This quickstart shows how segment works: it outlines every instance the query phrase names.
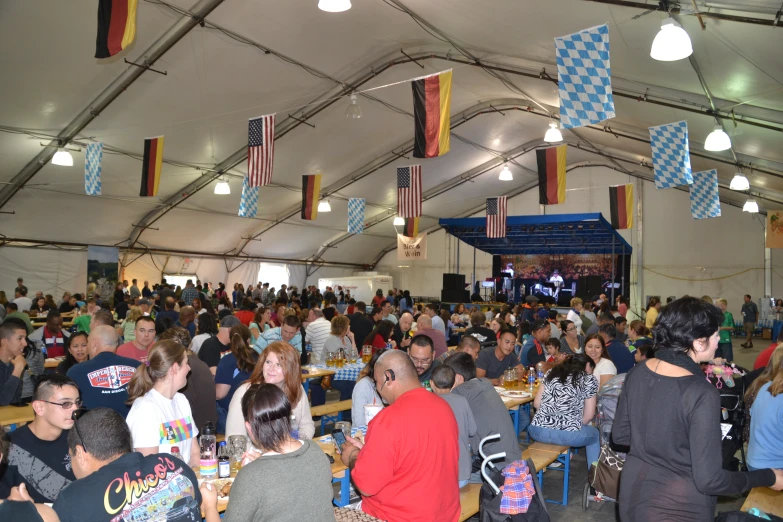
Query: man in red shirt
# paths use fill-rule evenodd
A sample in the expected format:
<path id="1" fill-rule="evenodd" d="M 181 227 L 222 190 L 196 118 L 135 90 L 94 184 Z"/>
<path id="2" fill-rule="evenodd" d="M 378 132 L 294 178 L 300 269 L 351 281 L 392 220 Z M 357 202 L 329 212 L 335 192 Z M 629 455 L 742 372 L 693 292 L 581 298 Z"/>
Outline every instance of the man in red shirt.
<path id="1" fill-rule="evenodd" d="M 342 449 L 341 459 L 352 471 L 352 478 L 362 497 L 361 511 L 388 522 L 457 522 L 460 514 L 458 479 L 459 444 L 457 423 L 450 407 L 442 398 L 423 389 L 420 385 L 415 367 L 405 351 L 391 350 L 379 357 L 374 369 L 375 387 L 384 402 L 390 404 L 371 420 L 364 444 L 350 437 Z"/>
<path id="2" fill-rule="evenodd" d="M 119 346 L 116 353 L 120 356 L 137 360 L 143 362 L 147 362 L 147 351 L 154 342 L 156 333 L 155 326 L 155 321 L 149 316 L 142 316 L 136 321 L 135 328 L 135 339 Z"/>
<path id="3" fill-rule="evenodd" d="M 779 341 L 774 342 L 768 347 L 761 352 L 759 354 L 755 360 L 753 367 L 754 370 L 764 368 L 768 365 L 772 355 L 779 343 L 783 342 L 782 337 L 783 339 L 783 330 L 778 340 Z"/>

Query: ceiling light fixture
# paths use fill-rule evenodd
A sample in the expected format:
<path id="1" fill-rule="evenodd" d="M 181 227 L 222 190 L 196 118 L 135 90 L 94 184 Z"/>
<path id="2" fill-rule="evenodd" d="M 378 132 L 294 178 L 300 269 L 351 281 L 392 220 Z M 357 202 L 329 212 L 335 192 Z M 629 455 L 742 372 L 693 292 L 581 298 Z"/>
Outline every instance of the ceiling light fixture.
<path id="1" fill-rule="evenodd" d="M 399 216 L 395 216 L 394 220 L 393 221 L 393 226 L 404 226 L 405 224 L 405 219 Z"/>
<path id="2" fill-rule="evenodd" d="M 350 0 L 319 0 L 318 7 L 320 10 L 328 12 L 342 12 L 348 10 L 352 7 Z"/>
<path id="3" fill-rule="evenodd" d="M 744 205 L 743 208 L 743 212 L 756 213 L 760 212 L 759 211 L 758 203 L 753 199 L 748 199 Z"/>
<path id="4" fill-rule="evenodd" d="M 506 165 L 505 164 L 502 170 L 499 175 L 499 180 L 504 181 L 513 181 L 513 175 L 508 166 Z"/>
<path id="5" fill-rule="evenodd" d="M 351 102 L 346 109 L 345 114 L 346 118 L 359 119 L 362 115 L 362 111 L 358 103 L 356 94 L 351 94 L 350 98 Z"/>
<path id="6" fill-rule="evenodd" d="M 653 59 L 660 61 L 676 61 L 689 57 L 693 52 L 692 44 L 688 34 L 675 20 L 670 17 L 662 21 L 661 27 L 652 44 L 650 55 Z"/>
<path id="7" fill-rule="evenodd" d="M 59 148 L 53 157 L 51 161 L 52 164 L 60 166 L 73 166 L 73 159 L 72 155 L 68 151 L 63 148 Z"/>
<path id="8" fill-rule="evenodd" d="M 708 151 L 715 151 L 715 152 L 727 150 L 731 148 L 731 141 L 727 133 L 720 126 L 716 126 L 714 130 L 709 134 L 705 142 L 704 148 Z"/>
<path id="9" fill-rule="evenodd" d="M 328 199 L 324 199 L 319 202 L 317 210 L 319 212 L 331 212 L 331 207 L 329 202 Z"/>
<path id="10" fill-rule="evenodd" d="M 560 142 L 564 140 L 556 122 L 552 121 L 549 125 L 550 129 L 547 130 L 544 137 L 544 141 L 550 143 Z"/>
<path id="11" fill-rule="evenodd" d="M 230 187 L 227 181 L 224 177 L 220 177 L 218 182 L 215 186 L 214 190 L 214 194 L 219 195 L 226 195 L 230 194 Z"/>
<path id="12" fill-rule="evenodd" d="M 730 189 L 737 191 L 744 191 L 749 190 L 750 187 L 748 179 L 741 172 L 737 172 L 734 176 L 730 184 Z"/>

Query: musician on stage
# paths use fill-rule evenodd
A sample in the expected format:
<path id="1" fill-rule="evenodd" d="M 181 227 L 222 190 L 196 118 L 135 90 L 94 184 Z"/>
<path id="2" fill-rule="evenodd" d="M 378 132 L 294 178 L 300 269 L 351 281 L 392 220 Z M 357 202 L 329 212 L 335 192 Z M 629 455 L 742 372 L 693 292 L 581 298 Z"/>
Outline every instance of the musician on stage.
<path id="1" fill-rule="evenodd" d="M 507 263 L 506 268 L 502 271 L 504 275 L 505 273 L 502 283 L 502 291 L 507 297 L 507 302 L 513 302 L 513 291 L 514 269 L 512 263 Z"/>
<path id="2" fill-rule="evenodd" d="M 564 280 L 559 274 L 559 270 L 554 270 L 553 274 L 549 280 L 549 282 L 554 284 L 554 292 L 553 296 L 556 303 L 559 297 L 559 293 L 561 289 L 564 285 Z"/>

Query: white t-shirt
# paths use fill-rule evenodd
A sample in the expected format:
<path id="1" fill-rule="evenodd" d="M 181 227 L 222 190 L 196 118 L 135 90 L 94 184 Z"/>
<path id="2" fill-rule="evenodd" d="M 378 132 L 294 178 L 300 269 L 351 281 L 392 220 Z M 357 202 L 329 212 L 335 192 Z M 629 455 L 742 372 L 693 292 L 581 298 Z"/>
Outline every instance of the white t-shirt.
<path id="1" fill-rule="evenodd" d="M 192 351 L 197 355 L 199 351 L 203 342 L 214 335 L 207 333 L 202 333 L 204 334 L 199 334 L 193 337 L 191 344 L 189 348 Z"/>
<path id="2" fill-rule="evenodd" d="M 172 446 L 178 446 L 181 455 L 186 461 L 190 460 L 191 448 L 194 438 L 198 436 L 199 431 L 194 422 L 189 402 L 183 394 L 177 392 L 173 399 L 169 400 L 152 388 L 148 393 L 134 401 L 126 420 L 131 433 L 134 448 L 158 447 L 158 453 L 171 453 Z"/>
<path id="3" fill-rule="evenodd" d="M 600 377 L 603 375 L 617 375 L 617 371 L 616 367 L 612 361 L 605 358 L 601 358 L 593 371 L 593 375 L 600 384 Z"/>
<path id="4" fill-rule="evenodd" d="M 313 354 L 320 362 L 325 341 L 331 332 L 331 323 L 322 316 L 311 323 L 309 323 L 305 330 L 306 336 L 305 342 L 311 344 Z"/>

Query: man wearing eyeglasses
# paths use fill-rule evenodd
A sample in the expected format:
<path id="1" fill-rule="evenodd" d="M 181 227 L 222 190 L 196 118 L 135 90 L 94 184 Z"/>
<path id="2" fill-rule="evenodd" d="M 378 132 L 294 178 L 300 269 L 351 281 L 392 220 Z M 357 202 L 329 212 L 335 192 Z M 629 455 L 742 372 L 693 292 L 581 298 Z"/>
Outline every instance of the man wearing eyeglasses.
<path id="1" fill-rule="evenodd" d="M 55 374 L 45 375 L 35 388 L 32 405 L 35 417 L 32 422 L 10 433 L 11 445 L 8 456 L 8 467 L 2 479 L 3 483 L 9 487 L 15 487 L 23 484 L 33 501 L 37 503 L 53 503 L 61 490 L 75 480 L 68 451 L 67 436 L 74 423 L 72 419 L 73 411 L 80 407 L 79 391 L 74 381 L 66 376 Z"/>
<path id="2" fill-rule="evenodd" d="M 414 365 L 418 375 L 419 382 L 423 384 L 426 388 L 429 384 L 433 369 L 439 365 L 435 358 L 435 354 L 432 340 L 428 335 L 419 334 L 414 337 L 409 350 L 409 356 Z"/>

